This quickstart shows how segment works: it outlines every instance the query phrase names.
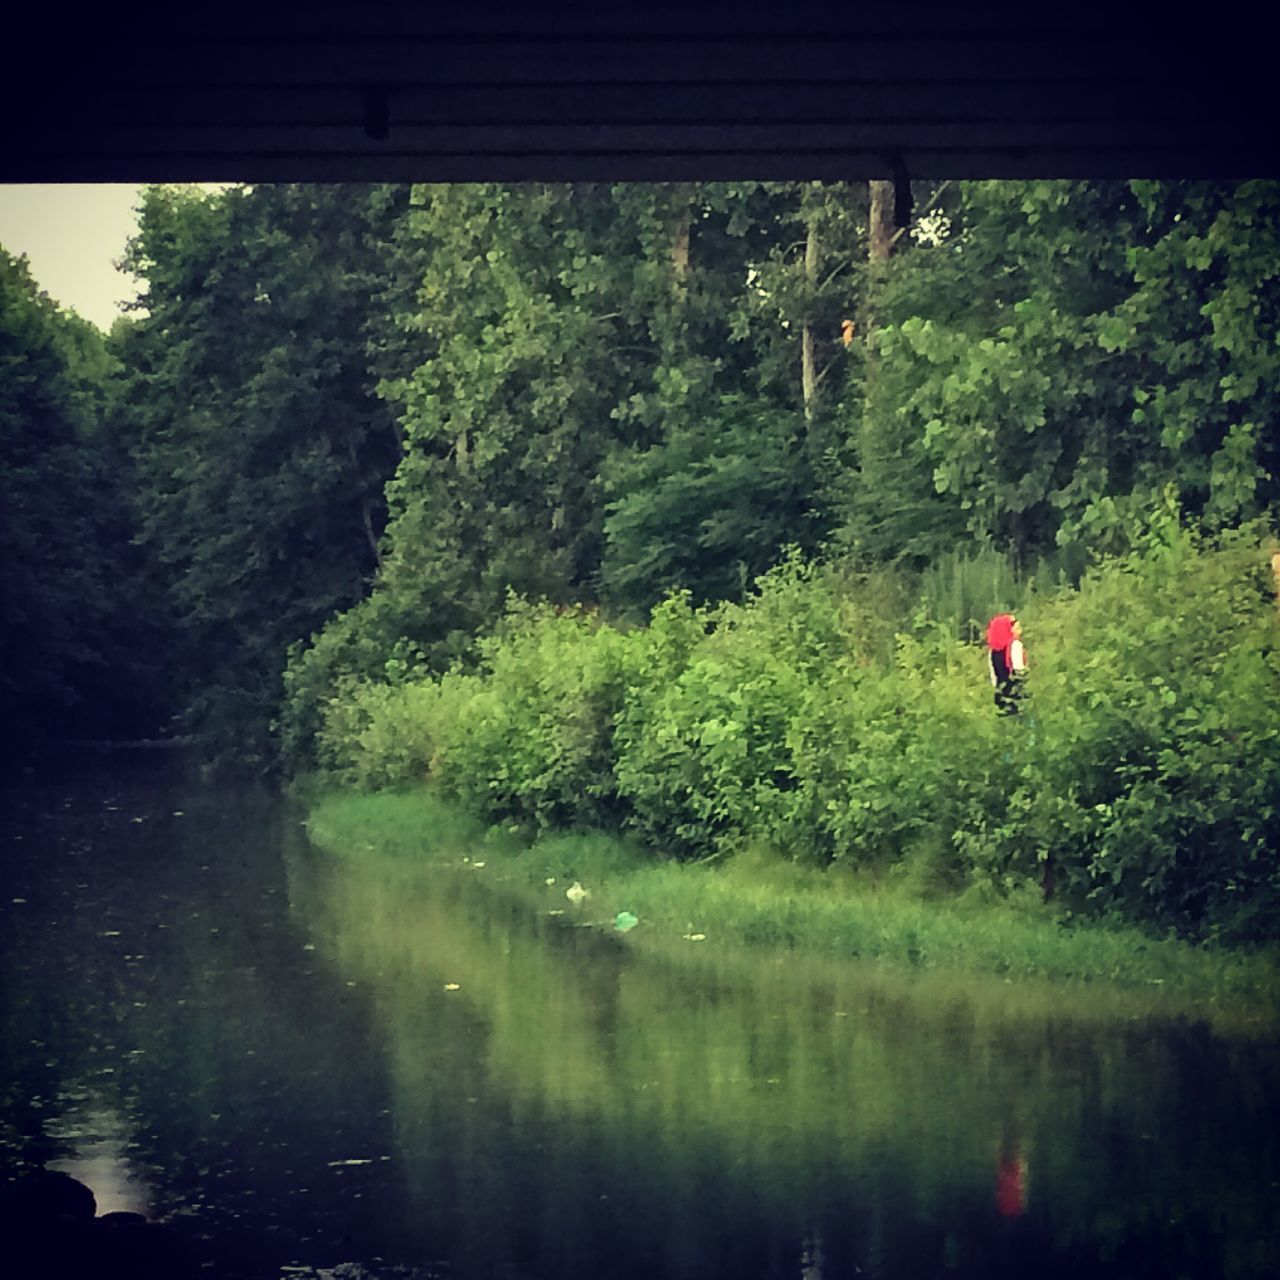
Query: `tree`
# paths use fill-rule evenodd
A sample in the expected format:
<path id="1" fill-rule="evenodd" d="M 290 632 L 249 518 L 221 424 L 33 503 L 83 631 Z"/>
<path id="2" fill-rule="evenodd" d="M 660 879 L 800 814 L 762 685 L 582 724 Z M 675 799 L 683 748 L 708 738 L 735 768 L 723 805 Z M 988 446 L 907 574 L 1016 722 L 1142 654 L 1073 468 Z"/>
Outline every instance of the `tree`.
<path id="1" fill-rule="evenodd" d="M 189 725 L 249 755 L 262 751 L 286 648 L 363 595 L 376 563 L 383 516 L 380 491 L 399 450 L 394 423 L 373 392 L 367 345 L 384 261 L 376 227 L 386 207 L 360 188 L 284 185 L 238 188 L 212 195 L 183 188 L 149 188 L 128 263 L 147 282 L 140 304 L 147 313 L 120 336 L 120 354 L 130 371 L 124 416 L 139 474 L 138 504 L 144 549 L 162 568 L 178 627 Z"/>
<path id="2" fill-rule="evenodd" d="M 1134 459 L 1132 483 L 1141 492 L 1152 493 L 1173 478 L 1184 509 L 1214 529 L 1232 526 L 1274 508 L 1280 498 L 1280 277 L 1280 182 L 1251 181 L 1236 184 L 1143 182 L 1132 184 L 1146 222 L 1127 256 L 1134 283 L 1128 297 L 1099 323 L 1099 343 L 1107 351 L 1128 358 L 1134 369 L 1127 399 L 1125 434 L 1143 442 Z M 1111 512 L 1094 511 L 1092 524 L 1096 535 Z"/>
<path id="3" fill-rule="evenodd" d="M 937 247 L 914 252 L 886 274 L 873 348 L 877 375 L 869 386 L 862 483 L 848 523 L 851 539 L 881 556 L 903 551 L 922 564 L 960 535 L 993 541 L 1021 558 L 1052 547 L 1062 524 L 1089 502 L 1098 460 L 1127 469 L 1126 442 L 1115 437 L 1126 372 L 1098 343 L 1098 317 L 1123 299 L 1128 282 L 1124 255 L 1137 215 L 1136 202 L 1125 184 L 967 183 L 961 189 L 952 232 Z"/>
<path id="4" fill-rule="evenodd" d="M 820 529 L 805 521 L 814 481 L 800 449 L 803 425 L 800 417 L 747 398 L 720 399 L 714 415 L 675 429 L 660 446 L 619 459 L 609 477 L 610 488 L 621 495 L 607 509 L 605 528 L 607 550 L 600 574 L 603 591 L 613 605 L 642 616 L 670 590 L 685 588 L 700 602 L 740 598 L 789 543 L 814 549 Z"/>
<path id="5" fill-rule="evenodd" d="M 155 732 L 163 713 L 163 695 L 156 672 L 148 663 L 155 632 L 133 573 L 132 534 L 122 488 L 126 472 L 107 425 L 111 364 L 98 330 L 74 314 L 60 310 L 34 284 L 25 261 L 0 250 L 0 616 L 0 701 L 11 746 L 30 737 L 120 737 Z"/>
<path id="6" fill-rule="evenodd" d="M 863 474 L 845 523 L 845 537 L 880 556 L 904 551 L 925 562 L 958 535 L 993 541 L 1024 561 L 1054 548 L 1123 551 L 1168 482 L 1177 486 L 1186 512 L 1218 528 L 1255 515 L 1276 501 L 1276 336 L 1277 184 L 964 183 L 949 236 L 893 266 L 886 276 L 862 450 Z"/>

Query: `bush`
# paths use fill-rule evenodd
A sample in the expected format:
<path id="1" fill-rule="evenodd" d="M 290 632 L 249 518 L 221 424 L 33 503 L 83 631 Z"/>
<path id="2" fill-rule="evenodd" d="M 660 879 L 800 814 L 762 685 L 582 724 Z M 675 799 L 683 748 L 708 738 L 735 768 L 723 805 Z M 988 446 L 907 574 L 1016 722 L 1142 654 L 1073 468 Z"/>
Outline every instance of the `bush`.
<path id="1" fill-rule="evenodd" d="M 892 664 L 846 670 L 814 697 L 808 714 L 797 721 L 792 733 L 798 774 L 833 860 L 884 867 L 906 858 L 927 861 L 929 877 L 954 882 L 965 870 L 956 851 L 957 835 L 981 816 L 1003 808 L 1000 774 L 1004 727 L 993 714 L 989 685 L 979 651 L 953 642 L 937 628 L 926 628 L 921 635 L 902 635 Z"/>
<path id="2" fill-rule="evenodd" d="M 426 777 L 476 815 L 531 831 L 626 825 L 658 852 L 697 858 L 761 843 L 798 862 L 902 869 L 922 889 L 974 887 L 1016 897 L 1049 883 L 1068 912 L 1113 917 L 1193 937 L 1245 941 L 1280 937 L 1280 671 L 1276 614 L 1265 551 L 1254 533 L 1209 547 L 1167 522 L 1129 556 L 1099 564 L 1075 588 L 1031 597 L 1023 611 L 1032 670 L 1022 715 L 1000 718 L 993 706 L 983 646 L 958 642 L 949 621 L 901 621 L 901 584 L 791 559 L 761 579 L 747 602 L 708 610 L 676 594 L 654 609 L 649 627 L 624 633 L 587 612 L 512 603 L 500 629 L 480 644 L 480 668 L 428 680 L 390 664 L 381 680 L 348 680 L 321 706 L 317 753 L 324 768 L 361 787 L 388 786 Z"/>
<path id="3" fill-rule="evenodd" d="M 319 773 L 363 791 L 398 787 L 426 780 L 440 738 L 449 722 L 448 711 L 457 700 L 449 697 L 457 682 L 447 678 L 439 682 L 428 679 L 393 684 L 345 680 L 324 710 L 322 725 L 316 736 L 315 758 Z"/>
<path id="4" fill-rule="evenodd" d="M 1264 556 L 1256 537 L 1237 536 L 1216 549 L 1198 546 L 1191 535 L 1170 525 L 1137 555 L 1103 564 L 1087 576 L 1078 592 L 1062 594 L 1027 620 L 1035 645 L 1033 722 L 1021 743 L 1014 806 L 1022 813 L 1023 863 L 1028 845 L 1041 860 L 1052 859 L 1057 884 L 1076 908 L 1143 920 L 1188 934 L 1242 938 L 1277 935 L 1280 871 L 1273 851 L 1280 846 L 1280 656 L 1277 652 L 1277 621 Z M 1010 848 L 1007 863 L 1020 862 Z"/>
<path id="5" fill-rule="evenodd" d="M 620 818 L 613 769 L 613 737 L 635 645 L 630 636 L 601 623 L 592 612 L 512 603 L 499 632 L 481 643 L 481 666 L 465 717 L 457 717 L 450 732 L 441 736 L 431 774 L 446 791 L 478 814 L 538 831 L 567 827 L 617 825 Z"/>
<path id="6" fill-rule="evenodd" d="M 627 699 L 619 734 L 618 784 L 632 806 L 632 824 L 649 842 L 686 858 L 735 848 L 748 839 L 765 839 L 796 858 L 826 860 L 830 845 L 798 767 L 797 752 L 805 724 L 822 711 L 833 692 L 831 678 L 874 666 L 876 654 L 889 644 L 898 600 L 888 579 L 861 579 L 862 593 L 849 592 L 851 577 L 837 569 L 807 564 L 794 554 L 758 582 L 756 592 L 745 604 L 693 611 L 685 597 L 674 597 L 655 610 L 641 659 L 642 678 Z"/>
<path id="7" fill-rule="evenodd" d="M 283 697 L 280 712 L 273 726 L 280 751 L 295 773 L 322 765 L 326 749 L 331 759 L 344 730 L 324 728 L 335 713 L 334 703 L 352 699 L 369 685 L 396 685 L 426 674 L 426 659 L 422 647 L 406 635 L 409 621 L 391 593 L 376 593 L 338 616 L 312 637 L 309 645 L 295 644 L 290 648 L 283 678 Z M 320 746 L 322 731 L 328 738 L 327 749 Z"/>
<path id="8" fill-rule="evenodd" d="M 956 638 L 976 644 L 983 640 L 988 620 L 997 612 L 1021 610 L 1028 593 L 1027 585 L 1016 571 L 1009 556 L 989 545 L 975 544 L 950 549 L 935 558 L 921 576 L 921 590 L 927 614 L 931 619 L 947 625 Z"/>

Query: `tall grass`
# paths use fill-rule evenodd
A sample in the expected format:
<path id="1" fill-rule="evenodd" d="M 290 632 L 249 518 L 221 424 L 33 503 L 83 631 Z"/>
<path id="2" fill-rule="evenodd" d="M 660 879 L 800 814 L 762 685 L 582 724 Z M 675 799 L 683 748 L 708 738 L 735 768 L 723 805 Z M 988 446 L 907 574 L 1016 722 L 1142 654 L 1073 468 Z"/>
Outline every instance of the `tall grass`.
<path id="1" fill-rule="evenodd" d="M 1188 1001 L 1272 1009 L 1280 984 L 1280 959 L 1273 950 L 1231 950 L 1157 938 L 1122 925 L 1079 925 L 1028 895 L 1009 902 L 975 890 L 951 899 L 924 900 L 906 879 L 801 866 L 759 847 L 701 863 L 658 861 L 631 842 L 599 833 L 561 834 L 526 843 L 498 828 L 485 829 L 425 789 L 371 796 L 330 795 L 317 800 L 309 820 L 311 838 L 325 850 L 357 858 L 380 852 L 415 865 L 482 862 L 491 876 L 521 886 L 533 908 L 562 912 L 582 923 L 608 928 L 624 910 L 638 916 L 640 935 L 719 947 L 764 946 L 815 955 L 875 961 L 917 972 L 981 974 L 1147 991 Z M 576 882 L 588 895 L 579 902 L 565 896 Z"/>
<path id="2" fill-rule="evenodd" d="M 928 617 L 948 628 L 954 638 L 964 643 L 979 644 L 984 640 L 987 621 L 998 612 L 1023 612 L 1033 600 L 1078 585 L 1087 565 L 1079 549 L 1066 549 L 1021 567 L 1015 557 L 988 544 L 975 543 L 956 547 L 936 557 L 920 577 L 920 597 Z"/>

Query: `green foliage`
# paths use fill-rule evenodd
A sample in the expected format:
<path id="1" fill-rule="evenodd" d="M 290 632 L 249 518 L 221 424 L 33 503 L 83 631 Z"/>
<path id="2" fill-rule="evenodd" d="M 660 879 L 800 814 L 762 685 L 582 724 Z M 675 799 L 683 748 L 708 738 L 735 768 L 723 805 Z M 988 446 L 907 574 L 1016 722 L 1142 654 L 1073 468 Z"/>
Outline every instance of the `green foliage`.
<path id="1" fill-rule="evenodd" d="M 108 344 L 37 296 L 21 264 L 0 258 L 0 588 L 0 700 L 11 718 L 66 727 L 90 704 L 102 725 L 157 720 L 165 683 L 147 652 L 166 655 L 190 725 L 263 760 L 269 720 L 289 761 L 367 789 L 431 780 L 477 815 L 527 830 L 620 825 L 665 854 L 723 857 L 757 841 L 801 864 L 888 874 L 930 892 L 1034 893 L 1048 871 L 1064 908 L 1199 936 L 1272 937 L 1276 915 L 1275 620 L 1257 577 L 1260 537 L 1230 531 L 1277 510 L 1280 191 L 1278 183 L 955 183 L 931 235 L 918 226 L 885 268 L 867 266 L 864 189 L 811 183 L 242 188 L 216 195 L 153 187 L 128 261 L 146 280 L 145 314 L 119 326 Z M 996 719 L 979 641 L 987 616 L 1008 607 L 1023 614 L 1034 667 L 1024 716 Z M 614 617 L 649 623 L 629 632 L 591 612 L 599 599 Z M 840 321 L 857 318 L 863 341 L 841 344 Z"/>
<path id="2" fill-rule="evenodd" d="M 348 680 L 339 685 L 336 696 L 326 705 L 321 730 L 316 736 L 317 766 L 322 775 L 337 779 L 362 791 L 416 784 L 427 776 L 439 730 L 442 697 L 440 684 L 425 679 L 394 684 Z"/>
<path id="3" fill-rule="evenodd" d="M 965 184 L 955 234 L 938 247 L 899 263 L 884 289 L 863 450 L 872 466 L 857 494 L 870 496 L 873 515 L 881 514 L 900 539 L 903 523 L 921 528 L 906 544 L 916 558 L 932 559 L 958 529 L 1021 553 L 1052 546 L 1061 518 L 1057 512 L 1099 443 L 1108 443 L 1123 396 L 1122 374 L 1097 343 L 1092 316 L 1122 300 L 1126 282 L 1123 248 L 1135 216 L 1135 201 L 1124 184 L 1002 183 Z M 854 509 L 851 514 L 856 540 L 883 555 L 883 534 Z M 894 457 L 907 452 L 907 474 L 899 479 Z"/>
<path id="4" fill-rule="evenodd" d="M 931 562 L 921 577 L 921 592 L 928 616 L 949 626 L 956 637 L 974 644 L 983 641 L 988 620 L 997 613 L 1019 611 L 1026 597 L 1027 586 L 1008 557 L 989 545 L 973 547 L 960 546 L 942 553 Z"/>
<path id="5" fill-rule="evenodd" d="M 495 625 L 509 591 L 566 605 L 595 601 L 635 619 L 673 590 L 705 603 L 739 599 L 789 544 L 812 552 L 823 538 L 861 563 L 921 571 L 930 614 L 971 638 L 992 609 L 1024 600 L 1030 582 L 1076 581 L 1091 555 L 1128 551 L 1162 485 L 1173 481 L 1187 513 L 1216 529 L 1268 508 L 1275 500 L 1275 184 L 1079 183 L 955 183 L 883 271 L 866 268 L 866 192 L 858 186 L 780 183 L 415 188 L 410 206 L 382 227 L 392 245 L 376 365 L 405 447 L 388 494 L 391 518 L 371 599 L 332 619 L 292 683 L 283 722 L 289 746 L 303 759 L 321 707 L 344 678 L 379 679 L 387 658 L 437 672 L 474 659 L 474 639 Z M 849 348 L 838 341 L 842 318 L 872 323 Z M 810 350 L 808 398 L 801 394 L 801 347 Z"/>
<path id="6" fill-rule="evenodd" d="M 346 701 L 367 684 L 396 686 L 429 673 L 428 657 L 416 635 L 423 631 L 417 609 L 407 605 L 401 593 L 382 589 L 333 619 L 307 643 L 297 642 L 289 648 L 283 679 L 283 696 L 273 728 L 281 751 L 296 773 L 317 766 L 318 737 L 329 709 L 337 702 Z M 331 759 L 326 766 L 337 767 Z"/>
<path id="7" fill-rule="evenodd" d="M 420 787 L 392 794 L 374 795 L 318 791 L 310 803 L 307 823 L 312 840 L 325 847 L 358 855 L 372 851 L 395 858 L 421 858 L 444 854 L 458 857 L 478 846 L 486 834 L 482 822 Z"/>
<path id="8" fill-rule="evenodd" d="M 265 185 L 210 194 L 181 188 L 148 188 L 127 263 L 145 279 L 144 315 L 112 337 L 128 373 L 117 421 L 135 461 L 142 548 L 161 576 L 180 635 L 171 657 L 182 676 L 188 725 L 214 737 L 240 759 L 262 756 L 286 648 L 361 596 L 377 559 L 376 539 L 383 523 L 381 488 L 394 463 L 398 444 L 389 415 L 373 395 L 366 344 L 374 340 L 373 308 L 384 257 L 377 201 L 338 188 Z"/>
<path id="9" fill-rule="evenodd" d="M 600 574 L 604 597 L 613 607 L 645 612 L 672 589 L 687 589 L 706 602 L 740 597 L 746 587 L 775 563 L 783 547 L 803 536 L 812 550 L 822 530 L 813 519 L 804 524 L 815 483 L 801 449 L 800 420 L 784 412 L 759 407 L 740 397 L 721 401 L 713 416 L 691 428 L 671 428 L 666 439 L 646 452 L 620 456 L 607 480 L 609 493 L 618 495 L 606 510 L 604 554 Z"/>
<path id="10" fill-rule="evenodd" d="M 438 742 L 433 774 L 445 792 L 487 817 L 535 830 L 616 824 L 620 813 L 613 769 L 615 724 L 630 677 L 636 646 L 629 635 L 602 624 L 592 612 L 512 605 L 496 635 L 481 644 L 482 666 L 464 716 L 458 716 L 454 733 Z"/>
<path id="11" fill-rule="evenodd" d="M 824 529 L 816 470 L 825 456 L 824 420 L 801 422 L 797 326 L 825 308 L 826 354 L 834 343 L 849 273 L 830 272 L 820 300 L 796 293 L 791 236 L 816 217 L 840 266 L 840 227 L 855 239 L 840 188 L 805 190 L 785 183 L 728 185 L 422 186 L 393 226 L 386 322 L 379 329 L 380 394 L 397 419 L 404 450 L 387 492 L 390 517 L 371 600 L 343 613 L 314 638 L 316 657 L 295 654 L 282 723 L 289 751 L 305 762 L 321 706 L 345 677 L 381 678 L 367 647 L 405 642 L 431 671 L 474 657 L 473 638 L 496 624 L 509 591 L 562 604 L 590 603 L 598 592 L 617 610 L 640 616 L 669 590 L 685 587 L 704 600 L 738 594 L 791 543 L 813 548 Z M 387 638 L 385 619 L 403 628 Z"/>
<path id="12" fill-rule="evenodd" d="M 127 506 L 128 462 L 110 431 L 110 381 L 115 368 L 98 331 L 75 315 L 60 310 L 36 289 L 25 262 L 0 250 L 0 590 L 0 710 L 14 745 L 32 736 L 127 736 L 155 732 L 164 712 L 164 689 L 150 655 L 163 646 L 130 543 L 133 531 Z"/>
<path id="13" fill-rule="evenodd" d="M 1235 942 L 1275 938 L 1280 875 L 1272 849 L 1280 844 L 1280 667 L 1265 545 L 1254 532 L 1202 547 L 1169 510 L 1150 519 L 1139 550 L 1091 569 L 1079 586 L 1032 595 L 1021 610 L 1032 660 L 1024 713 L 1008 719 L 995 714 L 983 647 L 955 639 L 954 624 L 912 612 L 908 588 L 898 579 L 858 577 L 794 557 L 764 577 L 744 604 L 695 609 L 685 593 L 663 601 L 645 629 L 620 633 L 587 613 L 513 604 L 504 625 L 482 644 L 480 669 L 431 681 L 361 686 L 328 704 L 321 739 L 326 764 L 365 786 L 425 777 L 473 813 L 528 831 L 623 824 L 653 850 L 687 859 L 722 855 L 761 843 L 802 864 L 887 871 L 922 892 L 1035 893 L 1051 881 L 1063 910 Z"/>
<path id="14" fill-rule="evenodd" d="M 1278 184 L 992 182 L 964 184 L 950 235 L 897 261 L 884 281 L 863 422 L 853 425 L 861 469 L 849 479 L 841 542 L 865 555 L 927 564 L 963 532 L 1027 559 L 1061 545 L 1119 553 L 1164 483 L 1176 483 L 1186 511 L 1216 529 L 1254 516 L 1277 501 L 1275 422 L 1280 192 Z"/>
<path id="15" fill-rule="evenodd" d="M 687 856 L 729 847 L 752 835 L 770 837 L 787 829 L 796 806 L 794 762 L 788 739 L 790 721 L 805 704 L 808 690 L 837 654 L 845 653 L 853 642 L 839 599 L 837 577 L 793 558 L 760 581 L 757 594 L 742 606 L 724 606 L 712 613 L 698 613 L 677 597 L 655 612 L 641 671 L 654 673 L 630 694 L 619 729 L 618 787 L 632 804 L 634 827 L 656 846 Z"/>
<path id="16" fill-rule="evenodd" d="M 638 649 L 631 635 L 604 625 L 591 612 L 512 602 L 499 630 L 480 644 L 480 669 L 471 675 L 455 670 L 434 679 L 412 679 L 399 683 L 350 681 L 323 708 L 323 724 L 318 735 L 318 766 L 336 777 L 366 788 L 431 778 L 441 790 L 481 816 L 531 830 L 617 824 L 620 815 L 612 765 L 614 729 Z"/>
<path id="17" fill-rule="evenodd" d="M 1134 183 L 1147 221 L 1146 235 L 1128 253 L 1135 289 L 1108 321 L 1104 346 L 1130 355 L 1138 363 L 1128 392 L 1132 428 L 1159 441 L 1158 461 L 1176 460 L 1175 474 L 1184 510 L 1202 516 L 1210 528 L 1228 527 L 1259 514 L 1280 498 L 1280 445 L 1275 428 L 1280 402 L 1276 363 L 1280 319 L 1280 183 L 1255 180 L 1234 185 Z M 1151 476 L 1150 488 L 1167 477 Z"/>
<path id="18" fill-rule="evenodd" d="M 811 824 L 821 832 L 830 857 L 853 864 L 885 867 L 907 860 L 928 878 L 953 887 L 969 868 L 954 852 L 954 833 L 1001 800 L 996 725 L 981 657 L 970 648 L 958 646 L 939 631 L 919 638 L 903 635 L 891 666 L 846 672 L 843 687 L 815 700 L 813 714 L 797 721 L 794 730 L 798 772 L 811 799 Z"/>
<path id="19" fill-rule="evenodd" d="M 1277 656 L 1276 613 L 1265 561 L 1256 537 L 1234 536 L 1215 552 L 1203 549 L 1170 518 L 1140 555 L 1104 564 L 1088 575 L 1078 591 L 1028 614 L 1039 654 L 1034 673 L 1034 723 L 1014 739 L 1006 825 L 989 824 L 978 838 L 1003 866 L 1025 874 L 1049 859 L 1061 894 L 1079 911 L 1116 913 L 1191 934 L 1243 939 L 1274 936 L 1280 877 L 1274 851 L 1280 844 L 1280 662 Z"/>

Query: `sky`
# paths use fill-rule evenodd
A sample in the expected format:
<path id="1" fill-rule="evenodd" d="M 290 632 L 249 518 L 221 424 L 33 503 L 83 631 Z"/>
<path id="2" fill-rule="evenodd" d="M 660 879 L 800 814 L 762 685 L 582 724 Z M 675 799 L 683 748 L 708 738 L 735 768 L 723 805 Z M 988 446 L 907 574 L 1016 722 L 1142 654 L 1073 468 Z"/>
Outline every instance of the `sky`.
<path id="1" fill-rule="evenodd" d="M 142 187 L 122 184 L 54 184 L 46 185 L 0 185 L 0 245 L 15 256 L 26 254 L 31 272 L 39 287 L 58 303 L 72 309 L 106 331 L 119 313 L 118 303 L 137 294 L 134 278 L 117 270 L 113 264 L 123 256 L 127 241 L 136 229 L 135 209 Z"/>

